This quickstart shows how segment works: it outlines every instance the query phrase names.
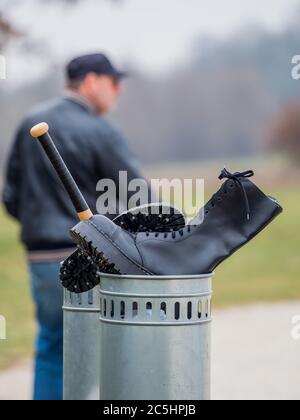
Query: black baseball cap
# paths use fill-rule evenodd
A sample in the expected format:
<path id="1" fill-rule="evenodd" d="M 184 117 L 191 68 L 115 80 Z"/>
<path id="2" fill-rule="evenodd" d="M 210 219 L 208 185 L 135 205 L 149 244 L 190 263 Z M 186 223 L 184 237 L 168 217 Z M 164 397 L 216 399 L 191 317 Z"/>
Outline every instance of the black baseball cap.
<path id="1" fill-rule="evenodd" d="M 108 75 L 118 80 L 120 80 L 128 76 L 127 73 L 116 69 L 108 58 L 104 54 L 100 53 L 94 54 L 89 54 L 77 57 L 72 60 L 67 66 L 66 70 L 68 81 L 77 80 L 85 77 L 89 73 L 93 72 L 99 75 Z"/>

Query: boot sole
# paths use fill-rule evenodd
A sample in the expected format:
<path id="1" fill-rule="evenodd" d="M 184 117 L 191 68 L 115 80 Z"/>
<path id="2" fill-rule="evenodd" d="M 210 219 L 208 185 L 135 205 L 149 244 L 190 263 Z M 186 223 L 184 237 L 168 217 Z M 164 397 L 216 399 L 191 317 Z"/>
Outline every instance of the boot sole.
<path id="1" fill-rule="evenodd" d="M 82 249 L 95 261 L 95 258 L 101 261 L 100 269 L 108 266 L 111 274 L 114 269 L 114 274 L 147 275 L 153 275 L 153 273 L 145 269 L 129 257 L 113 242 L 109 236 L 108 236 L 91 221 L 87 221 L 84 225 L 81 226 L 80 230 L 72 229 L 70 233 L 73 239 L 79 246 Z M 118 261 L 117 263 L 113 263 L 110 261 Z"/>
<path id="2" fill-rule="evenodd" d="M 108 274 L 118 274 L 114 268 L 110 266 L 107 260 L 102 256 L 94 256 L 92 257 L 87 254 L 87 252 L 81 249 L 77 249 L 71 256 L 62 263 L 60 274 L 60 280 L 63 287 L 73 293 L 83 293 L 89 291 L 100 283 L 100 275 L 99 277 L 100 267 Z"/>
<path id="3" fill-rule="evenodd" d="M 145 205 L 135 208 L 123 213 L 114 219 L 114 222 L 126 230 L 132 233 L 150 232 L 170 232 L 180 230 L 186 226 L 186 222 L 184 217 L 178 209 L 170 207 L 169 205 L 158 204 Z M 150 211 L 156 208 L 159 212 L 155 213 Z M 170 214 L 163 213 L 169 209 Z M 145 209 L 145 213 L 140 210 Z"/>

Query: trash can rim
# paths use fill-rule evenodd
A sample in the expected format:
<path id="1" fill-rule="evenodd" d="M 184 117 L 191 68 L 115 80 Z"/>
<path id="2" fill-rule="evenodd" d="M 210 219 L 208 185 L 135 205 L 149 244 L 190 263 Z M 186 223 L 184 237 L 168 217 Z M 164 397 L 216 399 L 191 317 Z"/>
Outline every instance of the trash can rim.
<path id="1" fill-rule="evenodd" d="M 214 272 L 205 274 L 193 275 L 178 276 L 174 275 L 163 276 L 155 275 L 149 275 L 145 276 L 137 275 L 125 275 L 111 274 L 103 273 L 99 272 L 100 277 L 110 279 L 122 279 L 143 280 L 185 280 L 189 279 L 193 280 L 200 279 L 205 279 L 214 277 L 215 273 Z"/>

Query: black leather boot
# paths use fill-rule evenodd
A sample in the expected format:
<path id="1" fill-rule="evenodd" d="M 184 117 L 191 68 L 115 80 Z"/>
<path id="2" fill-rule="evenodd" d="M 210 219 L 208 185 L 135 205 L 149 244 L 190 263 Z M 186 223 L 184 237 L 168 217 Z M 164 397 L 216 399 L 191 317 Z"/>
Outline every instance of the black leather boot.
<path id="1" fill-rule="evenodd" d="M 200 224 L 191 224 L 176 232 L 156 233 L 145 232 L 134 235 L 124 230 L 103 216 L 95 216 L 91 219 L 80 223 L 71 230 L 71 234 L 75 241 L 92 256 L 96 256 L 112 266 L 121 274 L 140 275 L 193 275 L 210 273 L 223 261 L 257 235 L 274 219 L 282 212 L 282 208 L 276 200 L 265 195 L 249 178 L 253 176 L 253 171 L 232 174 L 224 169 L 219 178 L 227 180 L 206 205 L 204 209 L 204 221 Z"/>
<path id="2" fill-rule="evenodd" d="M 132 233 L 145 232 L 170 232 L 178 230 L 186 226 L 185 218 L 179 209 L 167 204 L 159 203 L 151 203 L 131 209 L 116 217 L 113 222 L 127 231 Z M 103 258 L 95 253 L 89 254 L 82 249 L 78 249 L 62 263 L 60 274 L 60 279 L 64 288 L 74 293 L 83 293 L 95 287 L 100 281 L 99 273 L 102 272 L 113 274 L 119 273 L 115 268 L 114 264 L 109 263 Z"/>

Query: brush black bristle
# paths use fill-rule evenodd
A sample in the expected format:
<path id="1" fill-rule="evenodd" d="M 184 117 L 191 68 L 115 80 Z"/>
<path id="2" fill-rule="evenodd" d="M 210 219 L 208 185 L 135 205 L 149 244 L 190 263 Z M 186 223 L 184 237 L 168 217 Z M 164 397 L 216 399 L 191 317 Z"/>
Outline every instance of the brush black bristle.
<path id="1" fill-rule="evenodd" d="M 142 213 L 133 214 L 129 212 L 120 216 L 115 222 L 119 225 L 124 229 L 132 233 L 151 232 L 170 232 L 179 230 L 185 226 L 185 220 L 183 216 L 179 214 L 174 213 L 169 215 L 160 214 L 156 214 L 146 215 Z"/>
<path id="2" fill-rule="evenodd" d="M 114 266 L 108 263 L 106 259 L 99 254 L 88 255 L 84 250 L 78 248 L 62 265 L 60 275 L 60 279 L 63 286 L 65 288 L 69 291 L 75 293 L 81 293 L 86 292 L 92 289 L 100 283 L 100 276 L 99 274 L 100 270 L 109 274 L 118 274 L 118 270 L 114 270 Z"/>
<path id="3" fill-rule="evenodd" d="M 100 281 L 98 273 L 98 267 L 94 263 L 91 257 L 86 254 L 81 250 L 79 249 L 71 255 L 62 265 L 60 273 L 60 279 L 63 286 L 65 288 L 70 292 L 79 293 L 85 292 L 95 287 Z"/>

